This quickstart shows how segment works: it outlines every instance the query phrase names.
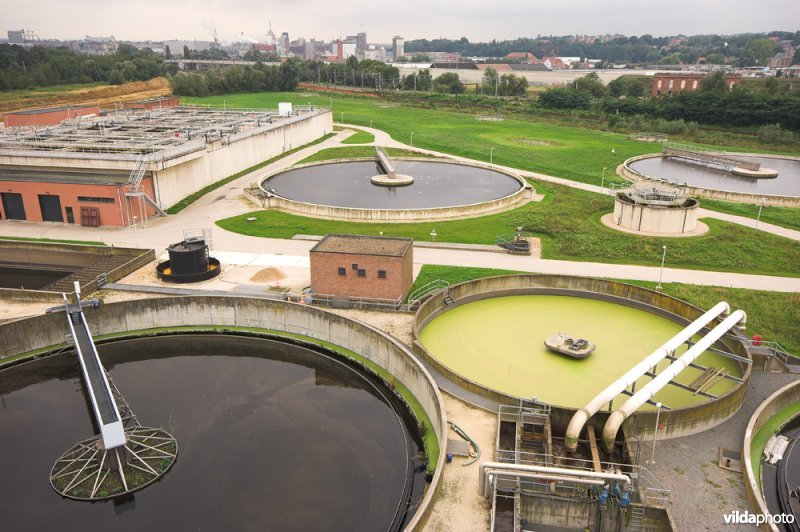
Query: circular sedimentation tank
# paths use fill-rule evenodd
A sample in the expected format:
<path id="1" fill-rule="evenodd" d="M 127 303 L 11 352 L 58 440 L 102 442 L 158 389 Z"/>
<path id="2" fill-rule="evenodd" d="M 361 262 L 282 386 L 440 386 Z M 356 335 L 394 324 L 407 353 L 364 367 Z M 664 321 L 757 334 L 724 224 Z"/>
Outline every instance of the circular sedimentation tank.
<path id="1" fill-rule="evenodd" d="M 387 186 L 388 179 L 376 185 L 374 178 L 385 173 L 375 159 L 338 161 L 302 165 L 265 177 L 259 184 L 270 200 L 270 205 L 298 213 L 327 218 L 358 219 L 378 219 L 403 221 L 471 216 L 506 209 L 530 198 L 530 186 L 519 176 L 484 165 L 447 162 L 435 160 L 402 158 L 393 160 L 398 176 L 411 178 L 402 180 L 401 186 Z"/>
<path id="2" fill-rule="evenodd" d="M 720 191 L 749 196 L 774 196 L 800 199 L 800 159 L 736 155 L 737 158 L 760 164 L 764 167 L 778 172 L 777 176 L 769 178 L 760 178 L 734 174 L 733 172 L 701 165 L 674 158 L 664 157 L 661 154 L 636 158 L 625 163 L 634 172 L 648 178 L 663 180 L 679 185 L 685 185 L 700 190 Z"/>
<path id="3" fill-rule="evenodd" d="M 745 487 L 752 503 L 760 513 L 775 516 L 783 520 L 774 524 L 778 530 L 797 530 L 789 527 L 786 520 L 793 516 L 795 523 L 800 522 L 800 503 L 796 495 L 791 495 L 800 485 L 800 381 L 795 381 L 778 390 L 765 400 L 754 412 L 745 431 L 744 442 L 745 455 L 743 459 L 744 465 Z"/>
<path id="4" fill-rule="evenodd" d="M 471 391 L 505 403 L 534 398 L 550 404 L 568 418 L 573 411 L 584 406 L 601 391 L 679 332 L 688 322 L 699 317 L 702 311 L 660 293 L 616 282 L 561 276 L 533 275 L 490 278 L 451 286 L 448 292 L 455 304 L 448 304 L 438 295 L 421 306 L 415 319 L 414 333 L 418 352 L 442 373 Z M 706 351 L 695 363 L 705 367 L 718 369 L 737 379 L 721 378 L 705 391 L 719 398 L 715 400 L 669 384 L 652 398 L 669 407 L 670 424 L 675 435 L 700 430 L 705 423 L 717 424 L 734 413 L 744 396 L 743 382 L 749 377 L 749 368 L 727 357 Z M 588 340 L 596 346 L 594 352 L 585 359 L 576 359 L 552 352 L 543 343 L 557 332 Z M 689 367 L 675 380 L 682 385 L 691 385 L 704 371 Z M 620 406 L 627 398 L 624 394 L 613 401 L 612 408 Z M 657 366 L 660 372 L 672 362 L 666 359 Z M 639 388 L 652 377 L 644 376 L 636 382 Z M 654 412 L 654 406 L 644 405 L 639 412 Z M 691 418 L 696 415 L 707 419 L 697 423 Z M 677 357 L 689 347 L 685 345 L 676 352 Z M 743 348 L 727 345 L 726 350 Z M 686 419 L 680 419 L 682 410 L 686 412 Z"/>
<path id="5" fill-rule="evenodd" d="M 107 370 L 139 419 L 166 428 L 181 444 L 181 455 L 168 476 L 128 498 L 114 501 L 114 511 L 103 503 L 87 504 L 60 497 L 48 486 L 46 472 L 65 445 L 94 433 L 75 356 L 68 352 L 21 363 L 0 371 L 0 392 L 6 408 L 0 410 L 2 431 L 0 490 L 5 494 L 0 504 L 6 524 L 13 528 L 53 529 L 58 527 L 97 529 L 187 528 L 290 530 L 398 530 L 419 519 L 417 509 L 426 507 L 440 476 L 436 470 L 425 498 L 426 478 L 441 460 L 428 467 L 417 416 L 394 390 L 401 386 L 403 376 L 380 376 L 362 364 L 316 344 L 320 342 L 295 333 L 292 338 L 254 329 L 233 333 L 234 325 L 228 322 L 226 334 L 168 331 L 144 337 L 98 341 L 98 350 Z M 288 303 L 203 298 L 195 303 L 177 300 L 106 305 L 86 318 L 99 336 L 121 318 L 135 321 L 155 312 L 191 313 L 214 307 L 219 314 L 236 306 L 241 320 L 248 312 L 290 321 L 323 321 L 328 313 Z M 382 355 L 406 356 L 378 332 L 335 316 L 328 326 L 372 337 Z M 441 416 L 430 429 L 442 434 L 443 408 L 440 396 L 432 403 L 441 407 Z M 4 329 L 12 338 L 28 327 Z M 421 397 L 422 408 L 430 409 L 432 397 Z M 52 321 L 52 315 L 25 321 Z M 418 376 L 427 375 L 421 367 L 411 371 Z M 303 324 L 299 327 L 311 333 L 314 325 Z M 437 396 L 432 380 L 425 386 Z M 133 310 L 137 303 L 150 308 Z"/>

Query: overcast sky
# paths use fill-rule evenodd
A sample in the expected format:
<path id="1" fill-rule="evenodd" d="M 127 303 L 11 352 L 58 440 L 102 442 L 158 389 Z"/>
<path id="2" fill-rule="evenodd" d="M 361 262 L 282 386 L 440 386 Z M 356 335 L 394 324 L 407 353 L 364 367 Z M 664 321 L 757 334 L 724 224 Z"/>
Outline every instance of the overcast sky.
<path id="1" fill-rule="evenodd" d="M 500 40 L 543 35 L 594 34 L 617 33 L 626 35 L 727 34 L 776 30 L 793 31 L 800 29 L 800 0 L 663 0 L 658 2 L 638 0 L 396 0 L 392 2 L 361 0 L 150 0 L 0 0 L 1 31 L 25 29 L 34 31 L 42 38 L 77 39 L 86 36 L 114 36 L 120 40 L 211 39 L 215 28 L 221 40 L 230 40 L 241 34 L 260 40 L 265 36 L 270 19 L 276 36 L 286 30 L 292 39 L 301 36 L 326 40 L 366 31 L 369 42 L 390 42 L 393 35 L 402 35 L 408 40 L 419 38 L 467 38 L 471 41 Z"/>

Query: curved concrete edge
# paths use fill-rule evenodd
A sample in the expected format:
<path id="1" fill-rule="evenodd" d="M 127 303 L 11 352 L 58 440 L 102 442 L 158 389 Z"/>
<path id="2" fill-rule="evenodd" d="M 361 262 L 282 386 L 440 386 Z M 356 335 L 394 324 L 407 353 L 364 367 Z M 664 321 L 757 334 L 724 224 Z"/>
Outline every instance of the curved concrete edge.
<path id="1" fill-rule="evenodd" d="M 628 234 L 643 236 L 648 236 L 668 238 L 683 238 L 699 236 L 708 233 L 710 229 L 708 225 L 700 221 L 696 222 L 694 231 L 680 233 L 667 233 L 640 231 L 618 224 L 614 220 L 614 213 L 612 212 L 602 216 L 600 220 L 603 225 L 609 228 Z"/>
<path id="2" fill-rule="evenodd" d="M 619 282 L 593 278 L 540 274 L 521 274 L 483 278 L 450 286 L 448 290 L 435 293 L 420 306 L 414 318 L 412 336 L 412 346 L 415 352 L 440 373 L 466 390 L 502 404 L 519 404 L 519 400 L 529 400 L 486 387 L 462 376 L 439 361 L 427 351 L 420 339 L 420 332 L 431 320 L 455 306 L 445 304 L 444 299 L 449 296 L 456 306 L 478 300 L 513 295 L 539 294 L 576 296 L 622 304 L 646 311 L 685 325 L 701 316 L 705 311 L 683 301 L 656 291 Z M 660 413 L 660 421 L 664 428 L 659 430 L 659 440 L 691 435 L 719 425 L 735 414 L 743 403 L 751 372 L 751 364 L 741 368 L 743 383 L 713 401 Z M 636 412 L 623 426 L 629 436 L 652 438 L 656 412 Z M 738 341 L 728 340 L 721 341 L 729 351 L 752 360 L 744 333 L 735 332 Z M 566 426 L 577 407 L 552 406 L 553 424 Z M 597 413 L 602 418 L 606 413 Z"/>
<path id="3" fill-rule="evenodd" d="M 757 407 L 750 419 L 746 428 L 743 440 L 742 454 L 744 465 L 742 474 L 747 495 L 754 508 L 763 515 L 767 515 L 769 510 L 758 484 L 758 480 L 755 476 L 751 455 L 752 440 L 758 432 L 775 413 L 790 405 L 800 402 L 800 380 L 788 384 L 772 394 Z M 773 523 L 765 523 L 761 525 L 761 530 L 770 530 L 776 532 L 781 532 Z"/>
<path id="4" fill-rule="evenodd" d="M 108 304 L 86 310 L 86 317 L 97 337 L 119 333 L 195 325 L 224 326 L 283 332 L 329 343 L 356 353 L 389 372 L 413 394 L 432 423 L 438 442 L 439 454 L 434 475 L 414 515 L 408 522 L 406 531 L 422 530 L 431 510 L 432 500 L 438 492 L 445 458 L 448 429 L 444 401 L 434 379 L 403 343 L 387 334 L 368 325 L 316 308 L 294 303 L 254 298 L 217 296 L 186 296 L 133 300 Z M 0 324 L 0 363 L 5 358 L 24 353 L 36 353 L 51 347 L 64 345 L 65 319 L 62 313 L 53 313 Z"/>
<path id="5" fill-rule="evenodd" d="M 737 167 L 731 169 L 731 173 L 736 176 L 747 177 L 756 179 L 769 178 L 776 178 L 779 174 L 779 172 L 775 170 L 767 168 L 762 168 L 758 170 L 752 170 L 744 168 Z"/>
<path id="6" fill-rule="evenodd" d="M 352 162 L 372 161 L 374 158 L 348 158 L 302 164 L 279 170 L 261 176 L 256 185 L 267 194 L 267 208 L 274 208 L 294 214 L 320 219 L 373 222 L 403 223 L 461 219 L 498 213 L 513 209 L 534 199 L 535 191 L 531 185 L 518 174 L 496 166 L 475 162 L 454 161 L 442 158 L 435 159 L 420 157 L 395 157 L 394 160 L 433 162 L 448 164 L 455 164 L 494 171 L 508 176 L 519 182 L 520 188 L 509 195 L 485 202 L 455 206 L 423 209 L 366 209 L 331 206 L 298 201 L 282 197 L 265 190 L 264 183 L 270 178 L 282 172 L 316 166 Z"/>
<path id="7" fill-rule="evenodd" d="M 381 174 L 371 177 L 371 183 L 377 186 L 390 187 L 397 187 L 408 186 L 414 183 L 414 178 L 411 176 L 400 174 L 396 174 L 394 177 L 387 174 Z"/>
<path id="8" fill-rule="evenodd" d="M 664 156 L 660 153 L 636 156 L 628 159 L 622 164 L 617 167 L 617 174 L 626 179 L 633 182 L 642 181 L 650 181 L 664 183 L 673 186 L 682 186 L 689 195 L 730 202 L 754 204 L 758 205 L 762 203 L 767 206 L 792 207 L 800 207 L 800 197 L 781 196 L 777 195 L 744 193 L 699 187 L 677 185 L 669 181 L 645 175 L 631 168 L 630 164 L 637 161 L 652 158 L 659 158 Z M 756 155 L 760 157 L 766 157 L 766 155 L 758 154 L 741 154 L 745 155 Z M 772 157 L 774 158 L 797 159 L 790 156 L 784 157 Z"/>

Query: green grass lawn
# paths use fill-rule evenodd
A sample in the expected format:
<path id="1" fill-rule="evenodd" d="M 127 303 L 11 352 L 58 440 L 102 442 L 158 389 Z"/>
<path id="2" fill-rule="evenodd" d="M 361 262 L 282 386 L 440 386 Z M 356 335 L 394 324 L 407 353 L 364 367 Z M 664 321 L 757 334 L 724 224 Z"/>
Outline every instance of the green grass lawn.
<path id="1" fill-rule="evenodd" d="M 336 122 L 342 121 L 356 125 L 371 126 L 385 131 L 398 141 L 410 143 L 412 130 L 414 134 L 414 146 L 443 152 L 487 162 L 493 147 L 493 161 L 498 164 L 600 185 L 602 170 L 606 166 L 606 182 L 623 181 L 614 175 L 613 169 L 629 157 L 660 151 L 660 145 L 629 140 L 626 134 L 534 122 L 520 117 L 498 121 L 479 120 L 479 114 L 412 107 L 375 98 L 344 96 L 330 96 L 311 93 L 294 92 L 290 93 L 249 93 L 199 98 L 183 98 L 183 103 L 192 104 L 222 106 L 225 99 L 228 106 L 247 108 L 277 107 L 279 101 L 290 101 L 297 105 L 332 105 Z M 715 149 L 737 151 L 736 146 L 714 146 Z"/>
<path id="2" fill-rule="evenodd" d="M 435 228 L 440 242 L 494 244 L 496 235 L 512 233 L 518 226 L 542 239 L 542 258 L 595 262 L 659 266 L 663 245 L 667 246 L 667 267 L 788 276 L 800 276 L 800 243 L 745 227 L 712 219 L 703 220 L 712 228 L 708 234 L 691 238 L 661 238 L 630 235 L 606 227 L 599 221 L 602 215 L 613 210 L 613 198 L 550 183 L 532 182 L 538 193 L 545 193 L 545 199 L 504 213 L 463 220 L 411 223 L 360 223 L 315 219 L 269 210 L 246 214 L 218 221 L 217 225 L 227 230 L 253 236 L 291 239 L 295 234 L 316 234 L 341 233 L 411 237 L 417 240 L 431 240 L 430 231 Z M 256 217 L 255 221 L 247 221 L 247 217 Z"/>
<path id="3" fill-rule="evenodd" d="M 777 342 L 794 355 L 800 356 L 800 329 L 797 325 L 800 321 L 800 294 L 772 292 L 731 288 L 702 286 L 673 283 L 666 283 L 661 285 L 664 293 L 685 301 L 707 310 L 720 301 L 726 301 L 735 309 L 743 309 L 747 314 L 747 335 L 761 334 L 767 340 Z M 453 284 L 484 277 L 520 273 L 526 273 L 497 269 L 456 267 L 452 266 L 424 265 L 411 288 L 410 293 L 435 279 L 441 279 Z M 655 282 L 620 280 L 623 282 L 651 289 L 655 288 Z"/>
<path id="4" fill-rule="evenodd" d="M 353 134 L 341 142 L 344 144 L 366 144 L 374 142 L 375 138 L 373 134 L 363 131 L 357 131 Z"/>
<path id="5" fill-rule="evenodd" d="M 376 158 L 376 149 L 372 146 L 350 146 L 352 147 L 334 148 L 327 148 L 316 153 L 299 162 L 298 164 L 303 164 L 315 162 L 328 161 L 336 159 L 361 158 L 369 157 Z M 408 150 L 393 148 L 387 148 L 386 150 L 389 155 L 393 157 L 431 157 L 431 156 Z"/>
<path id="6" fill-rule="evenodd" d="M 8 236 L 0 236 L 0 240 L 25 241 L 34 242 L 68 244 L 84 245 L 97 246 L 108 246 L 104 242 L 96 241 L 65 240 L 61 239 L 36 238 Z"/>
<path id="7" fill-rule="evenodd" d="M 761 210 L 760 220 L 764 222 L 791 229 L 800 230 L 800 208 L 764 206 Z M 759 205 L 753 204 L 734 203 L 708 199 L 701 199 L 701 207 L 721 212 L 745 217 L 753 219 L 758 219 Z"/>

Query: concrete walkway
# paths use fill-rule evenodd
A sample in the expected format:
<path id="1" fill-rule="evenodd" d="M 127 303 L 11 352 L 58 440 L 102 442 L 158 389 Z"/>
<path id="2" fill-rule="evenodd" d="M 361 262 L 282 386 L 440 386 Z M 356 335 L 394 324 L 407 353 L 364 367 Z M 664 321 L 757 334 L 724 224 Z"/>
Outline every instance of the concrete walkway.
<path id="1" fill-rule="evenodd" d="M 70 224 L 11 221 L 0 222 L 0 236 L 100 241 L 113 246 L 154 248 L 159 253 L 170 244 L 182 240 L 184 230 L 213 227 L 213 248 L 214 252 L 242 251 L 258 254 L 304 256 L 316 242 L 252 237 L 226 231 L 214 225 L 216 220 L 258 210 L 256 206 L 243 197 L 242 190 L 269 173 L 286 168 L 323 149 L 340 146 L 343 139 L 351 134 L 341 130 L 337 135 L 321 143 L 299 151 L 210 192 L 175 216 L 151 219 L 147 227 L 120 228 L 116 227 L 87 228 Z M 415 265 L 429 264 L 509 269 L 529 272 L 651 281 L 658 281 L 660 268 L 655 267 L 538 259 L 530 257 L 487 252 L 475 249 L 455 249 L 452 245 L 426 243 L 415 248 Z M 732 273 L 664 268 L 662 281 L 786 292 L 800 292 L 800 278 L 790 278 Z M 599 186 L 508 168 L 523 175 L 598 193 L 604 192 Z M 374 134 L 375 144 L 406 149 L 412 148 L 394 140 L 385 132 L 371 128 L 357 127 Z M 800 241 L 800 232 L 760 223 L 758 228 Z M 752 220 L 706 211 L 716 217 L 744 225 L 756 223 Z M 437 152 L 413 149 L 421 152 L 457 160 L 469 160 Z"/>

